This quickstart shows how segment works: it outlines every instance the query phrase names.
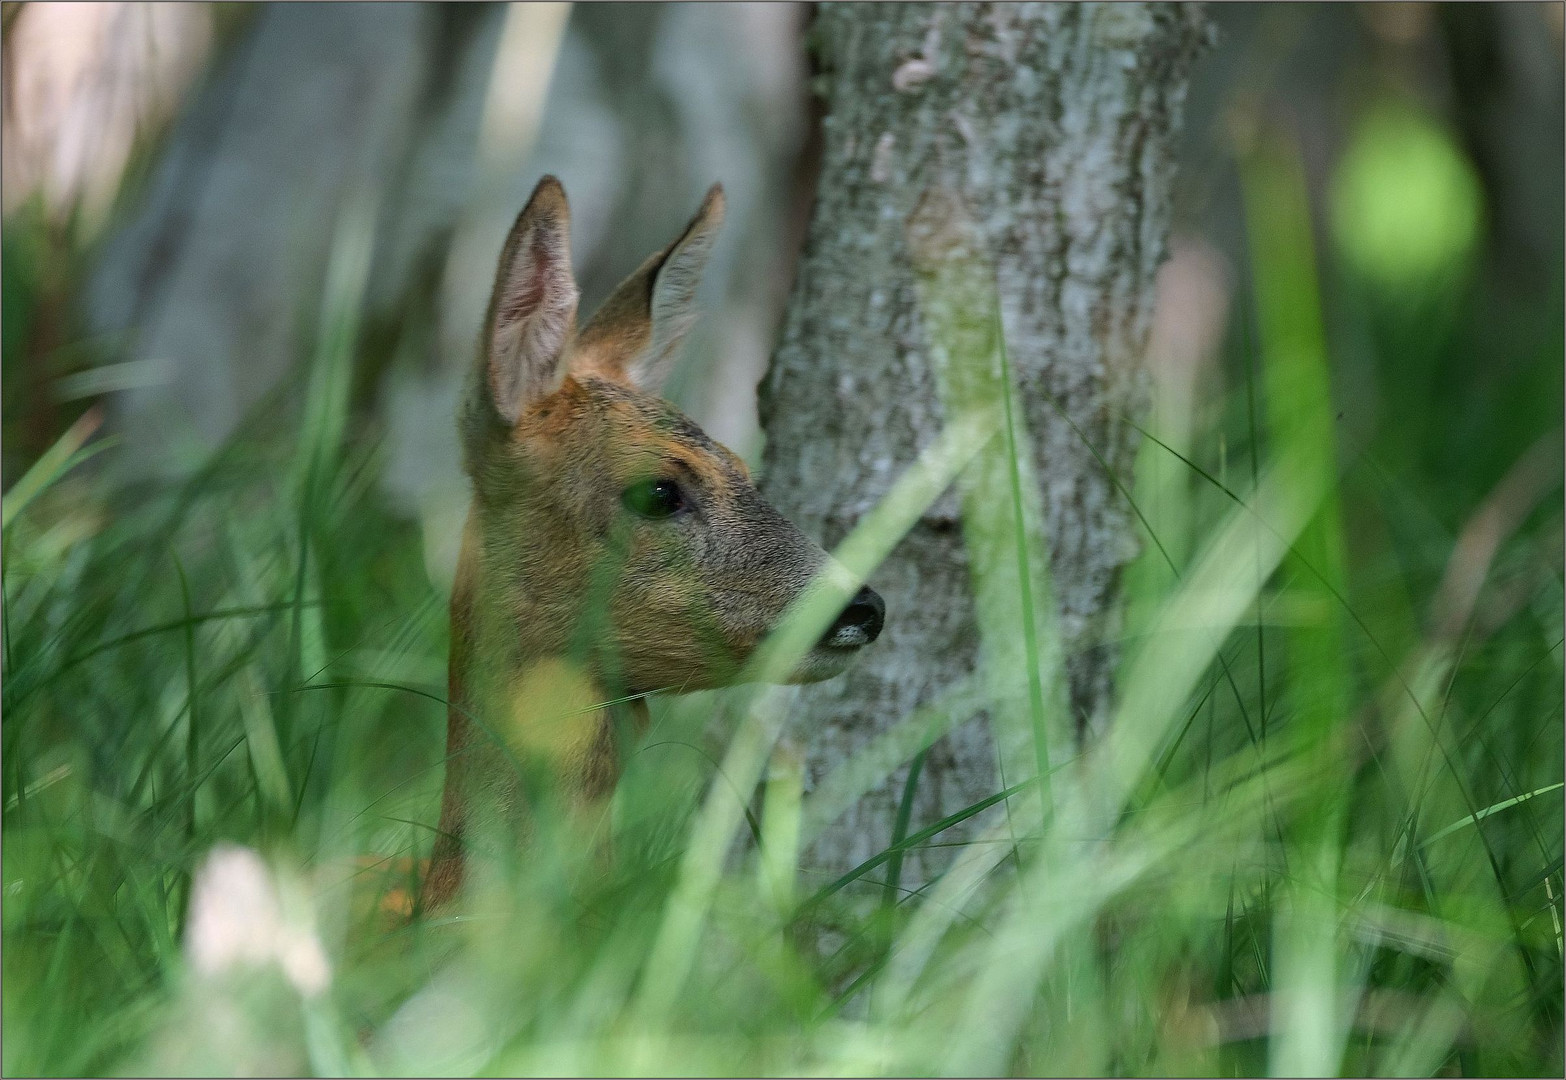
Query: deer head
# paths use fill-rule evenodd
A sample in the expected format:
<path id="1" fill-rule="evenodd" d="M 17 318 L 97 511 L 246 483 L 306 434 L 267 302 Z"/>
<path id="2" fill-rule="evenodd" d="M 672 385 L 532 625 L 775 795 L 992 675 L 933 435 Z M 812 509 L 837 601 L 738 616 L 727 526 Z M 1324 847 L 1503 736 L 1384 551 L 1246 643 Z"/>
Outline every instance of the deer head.
<path id="1" fill-rule="evenodd" d="M 817 574 L 831 567 L 828 555 L 760 496 L 743 462 L 657 394 L 696 316 L 695 293 L 724 213 L 722 189 L 714 185 L 682 235 L 631 273 L 580 331 L 576 328 L 577 290 L 570 265 L 568 204 L 557 180 L 543 178 L 506 240 L 486 324 L 478 370 L 461 420 L 464 456 L 474 490 L 470 541 L 475 602 L 492 610 L 488 622 L 503 638 L 485 644 L 492 662 L 521 664 L 535 658 L 576 653 L 601 685 L 631 693 L 662 689 L 703 689 L 726 685 Z M 881 631 L 884 607 L 876 593 L 864 588 L 790 674 L 790 681 L 812 681 L 835 675 Z"/>

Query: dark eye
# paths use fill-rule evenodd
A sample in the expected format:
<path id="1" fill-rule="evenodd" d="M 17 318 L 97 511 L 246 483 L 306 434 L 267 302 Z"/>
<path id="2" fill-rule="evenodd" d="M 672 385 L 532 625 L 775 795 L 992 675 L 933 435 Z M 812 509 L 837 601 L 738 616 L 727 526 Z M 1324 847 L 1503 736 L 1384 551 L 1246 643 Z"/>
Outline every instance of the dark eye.
<path id="1" fill-rule="evenodd" d="M 622 503 L 631 512 L 643 518 L 657 520 L 671 517 L 686 506 L 678 484 L 672 480 L 660 479 L 639 482 L 628 487 L 622 494 Z"/>

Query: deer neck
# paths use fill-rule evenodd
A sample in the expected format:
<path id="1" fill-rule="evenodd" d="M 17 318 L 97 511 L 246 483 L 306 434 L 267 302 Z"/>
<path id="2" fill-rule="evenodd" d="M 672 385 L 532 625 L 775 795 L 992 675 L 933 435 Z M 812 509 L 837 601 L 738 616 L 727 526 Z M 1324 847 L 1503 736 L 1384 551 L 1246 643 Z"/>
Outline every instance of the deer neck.
<path id="1" fill-rule="evenodd" d="M 480 824 L 501 824 L 519 845 L 526 843 L 529 826 L 529 778 L 540 782 L 556 805 L 578 818 L 600 817 L 621 773 L 617 730 L 645 731 L 648 715 L 644 700 L 616 701 L 611 688 L 587 666 L 564 655 L 564 650 L 520 650 L 516 615 L 486 603 L 471 527 L 465 538 L 451 608 L 446 779 L 439 833 L 425 890 L 425 906 L 438 905 L 452 898 L 465 875 L 468 844 Z"/>

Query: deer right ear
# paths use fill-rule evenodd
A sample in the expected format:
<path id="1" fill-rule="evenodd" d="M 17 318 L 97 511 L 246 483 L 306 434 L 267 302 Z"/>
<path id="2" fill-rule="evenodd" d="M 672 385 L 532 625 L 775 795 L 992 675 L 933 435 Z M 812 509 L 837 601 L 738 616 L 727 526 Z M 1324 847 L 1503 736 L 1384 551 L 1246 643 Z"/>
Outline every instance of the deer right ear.
<path id="1" fill-rule="evenodd" d="M 579 294 L 570 265 L 569 209 L 563 188 L 555 177 L 547 175 L 541 179 L 513 227 L 503 249 L 484 331 L 479 389 L 500 419 L 513 426 L 528 405 L 553 393 L 560 387 L 566 372 L 565 355 L 574 331 Z"/>
<path id="2" fill-rule="evenodd" d="M 616 288 L 582 330 L 575 361 L 585 370 L 631 385 L 647 393 L 658 393 L 680 347 L 696 320 L 696 291 L 724 217 L 725 202 L 721 185 L 714 183 L 688 227 L 674 243 L 649 258 Z"/>

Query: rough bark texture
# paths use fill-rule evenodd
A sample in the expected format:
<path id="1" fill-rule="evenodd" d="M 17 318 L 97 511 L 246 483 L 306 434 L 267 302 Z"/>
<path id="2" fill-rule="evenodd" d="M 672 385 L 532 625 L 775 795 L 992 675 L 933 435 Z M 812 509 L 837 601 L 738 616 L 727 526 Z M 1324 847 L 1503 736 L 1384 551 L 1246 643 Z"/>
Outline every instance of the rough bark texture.
<path id="1" fill-rule="evenodd" d="M 1173 163 L 1188 70 L 1207 33 L 1199 8 L 1154 4 L 826 4 L 813 27 L 827 107 L 817 199 L 780 346 L 761 390 L 766 449 L 763 490 L 776 504 L 829 546 L 837 543 L 941 429 L 943 417 L 908 249 L 909 220 L 927 192 L 958 200 L 975 222 L 994 268 L 1006 340 L 1041 486 L 1056 613 L 1065 652 L 1069 707 L 1082 732 L 1102 726 L 1112 696 L 1119 573 L 1137 550 L 1134 515 L 1104 469 L 1129 482 L 1136 440 L 1127 420 L 1141 409 L 1141 363 L 1169 221 Z M 810 748 L 809 783 L 891 724 L 974 670 L 978 637 L 956 495 L 948 491 L 871 578 L 888 602 L 884 637 L 847 678 L 807 689 L 801 740 Z M 996 757 L 987 719 L 981 713 L 931 748 L 913 805 L 912 831 L 997 791 Z M 816 841 L 806 861 L 826 869 L 848 866 L 887 847 L 906 768 L 859 802 Z"/>

